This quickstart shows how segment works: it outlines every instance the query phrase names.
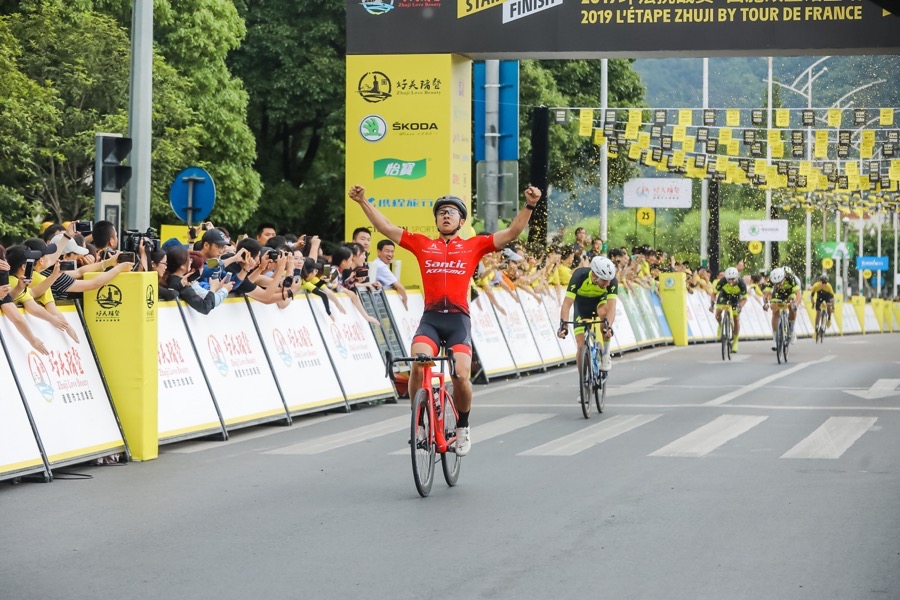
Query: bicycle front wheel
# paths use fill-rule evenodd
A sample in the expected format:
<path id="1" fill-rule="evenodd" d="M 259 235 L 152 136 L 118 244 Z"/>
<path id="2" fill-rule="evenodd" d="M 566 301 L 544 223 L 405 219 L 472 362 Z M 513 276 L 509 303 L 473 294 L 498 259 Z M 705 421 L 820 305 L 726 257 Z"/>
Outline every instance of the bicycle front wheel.
<path id="1" fill-rule="evenodd" d="M 727 313 L 723 313 L 722 318 L 722 333 L 721 340 L 722 360 L 730 360 L 731 356 L 731 327 L 730 318 Z"/>
<path id="2" fill-rule="evenodd" d="M 788 351 L 791 339 L 792 332 L 789 325 L 785 324 L 783 328 L 783 334 L 782 353 L 783 361 L 786 365 L 788 361 Z"/>
<path id="3" fill-rule="evenodd" d="M 593 387 L 591 357 L 590 349 L 586 343 L 581 349 L 579 354 L 580 360 L 579 382 L 580 386 L 580 401 L 582 412 L 585 419 L 589 418 L 592 408 L 592 400 L 591 396 L 593 392 L 592 387 Z"/>
<path id="4" fill-rule="evenodd" d="M 447 382 L 444 387 L 445 393 L 446 394 L 443 412 L 444 416 L 444 431 L 445 439 L 450 440 L 455 434 L 455 430 L 457 426 L 457 419 L 456 412 L 452 397 L 453 393 L 453 387 L 451 382 Z M 442 471 L 447 485 L 451 487 L 457 484 L 462 458 L 458 456 L 455 452 L 449 450 L 442 454 Z"/>
<path id="5" fill-rule="evenodd" d="M 608 374 L 604 377 L 602 374 L 598 379 L 598 383 L 595 387 L 594 395 L 598 413 L 603 413 L 605 406 L 605 401 L 607 384 Z"/>
<path id="6" fill-rule="evenodd" d="M 434 427 L 430 417 L 428 404 L 429 398 L 426 390 L 421 389 L 416 393 L 411 414 L 411 427 L 410 440 L 413 476 L 417 491 L 423 497 L 427 497 L 433 484 L 435 465 Z"/>
<path id="7" fill-rule="evenodd" d="M 784 328 L 780 317 L 777 323 L 776 338 L 776 357 L 779 365 L 782 363 L 782 355 L 784 347 Z"/>

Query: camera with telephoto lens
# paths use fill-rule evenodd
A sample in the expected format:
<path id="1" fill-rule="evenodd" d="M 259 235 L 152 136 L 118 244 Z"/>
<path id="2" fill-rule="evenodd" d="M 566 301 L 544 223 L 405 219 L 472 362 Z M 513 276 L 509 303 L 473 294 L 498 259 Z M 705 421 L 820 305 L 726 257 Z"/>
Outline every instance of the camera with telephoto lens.
<path id="1" fill-rule="evenodd" d="M 146 254 L 153 252 L 159 251 L 161 246 L 161 241 L 155 229 L 151 227 L 144 232 L 137 230 L 127 230 L 122 233 L 122 252 L 133 252 L 137 255 L 140 251 L 140 249 L 143 245 Z"/>
<path id="2" fill-rule="evenodd" d="M 276 249 L 270 249 L 267 253 L 267 257 L 271 260 L 278 260 L 281 256 L 281 251 L 280 251 Z"/>

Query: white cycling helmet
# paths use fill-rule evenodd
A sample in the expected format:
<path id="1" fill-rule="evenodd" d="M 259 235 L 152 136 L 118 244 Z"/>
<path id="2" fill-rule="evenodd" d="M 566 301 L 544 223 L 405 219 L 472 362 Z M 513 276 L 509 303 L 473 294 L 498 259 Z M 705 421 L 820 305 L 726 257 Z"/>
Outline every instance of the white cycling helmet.
<path id="1" fill-rule="evenodd" d="M 792 270 L 790 266 L 784 266 L 783 269 L 786 274 L 792 274 Z"/>
<path id="2" fill-rule="evenodd" d="M 726 280 L 735 280 L 739 279 L 739 271 L 734 267 L 729 267 L 724 271 L 724 276 Z"/>
<path id="3" fill-rule="evenodd" d="M 613 262 L 608 258 L 604 256 L 596 256 L 591 260 L 590 267 L 593 273 L 600 279 L 609 281 L 615 278 L 616 268 Z"/>
<path id="4" fill-rule="evenodd" d="M 784 281 L 785 277 L 785 273 L 784 269 L 780 268 L 774 268 L 769 275 L 769 279 L 772 284 L 779 284 Z"/>

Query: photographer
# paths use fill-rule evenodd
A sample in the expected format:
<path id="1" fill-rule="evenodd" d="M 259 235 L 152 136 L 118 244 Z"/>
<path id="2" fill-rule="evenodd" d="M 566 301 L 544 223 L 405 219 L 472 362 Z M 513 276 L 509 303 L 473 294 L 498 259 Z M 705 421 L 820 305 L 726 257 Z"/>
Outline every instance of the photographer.
<path id="1" fill-rule="evenodd" d="M 158 297 L 160 301 L 169 301 L 177 299 L 179 295 L 177 291 L 168 288 L 168 275 L 167 266 L 168 264 L 167 253 L 163 250 L 152 252 L 150 256 L 151 269 L 158 275 Z M 184 247 L 179 245 L 178 247 Z"/>
<path id="2" fill-rule="evenodd" d="M 233 282 L 216 277 L 209 279 L 210 287 L 209 291 L 195 284 L 204 265 L 204 260 L 202 254 L 188 250 L 183 247 L 179 246 L 168 250 L 165 256 L 166 266 L 166 289 L 173 291 L 186 303 L 192 308 L 202 314 L 207 314 L 224 301 L 233 286 Z"/>
<path id="3" fill-rule="evenodd" d="M 77 236 L 69 236 L 68 232 L 52 237 L 52 244 L 57 246 L 57 254 L 44 255 L 39 267 L 41 276 L 46 279 L 42 281 L 36 279 L 31 290 L 37 296 L 42 296 L 48 285 L 56 299 L 70 299 L 81 293 L 98 289 L 109 282 L 119 273 L 131 271 L 135 264 L 131 262 L 119 262 L 120 258 L 119 253 L 111 252 L 107 258 L 78 267 L 77 262 L 78 258 L 88 256 L 89 251 L 76 242 Z M 97 277 L 87 280 L 83 279 L 84 273 L 106 271 Z M 35 249 L 39 240 L 26 240 L 25 244 Z M 53 256 L 59 256 L 58 260 Z"/>
<path id="4" fill-rule="evenodd" d="M 286 288 L 284 284 L 286 277 L 286 268 L 292 275 L 294 269 L 294 255 L 267 248 L 267 254 L 263 258 L 263 248 L 256 239 L 246 238 L 239 242 L 234 255 L 223 255 L 220 264 L 227 273 L 231 273 L 236 280 L 233 291 L 236 294 L 243 294 L 268 305 L 274 303 L 283 308 L 287 306 L 302 283 L 299 277 L 295 278 L 291 275 Z M 267 266 L 274 260 L 273 276 L 269 278 L 263 276 L 260 271 L 261 261 L 266 261 L 263 266 Z M 260 284 L 269 286 L 264 289 Z M 275 254 L 268 255 L 269 250 Z M 274 259 L 276 253 L 278 258 Z"/>
<path id="5" fill-rule="evenodd" d="M 44 355 L 50 354 L 42 341 L 36 337 L 24 317 L 17 308 L 11 296 L 12 289 L 9 283 L 9 276 L 10 266 L 6 261 L 6 252 L 4 247 L 0 244 L 0 311 L 11 322 L 30 345 L 38 352 Z"/>
<path id="6" fill-rule="evenodd" d="M 14 302 L 23 307 L 28 314 L 45 321 L 69 335 L 76 343 L 80 343 L 76 333 L 69 323 L 56 307 L 54 299 L 50 290 L 45 291 L 39 298 L 40 304 L 36 301 L 28 288 L 35 276 L 44 279 L 36 271 L 36 263 L 46 254 L 52 254 L 56 252 L 56 247 L 45 247 L 44 251 L 32 250 L 23 244 L 9 247 L 6 252 L 10 275 L 9 280 L 13 288 L 11 294 Z"/>
<path id="7" fill-rule="evenodd" d="M 310 258 L 305 258 L 301 268 L 297 274 L 301 282 L 301 289 L 302 289 L 321 298 L 323 302 L 326 313 L 334 320 L 331 310 L 330 303 L 334 303 L 340 312 L 345 314 L 346 311 L 332 291 L 327 287 L 326 282 L 318 277 L 324 266 Z"/>

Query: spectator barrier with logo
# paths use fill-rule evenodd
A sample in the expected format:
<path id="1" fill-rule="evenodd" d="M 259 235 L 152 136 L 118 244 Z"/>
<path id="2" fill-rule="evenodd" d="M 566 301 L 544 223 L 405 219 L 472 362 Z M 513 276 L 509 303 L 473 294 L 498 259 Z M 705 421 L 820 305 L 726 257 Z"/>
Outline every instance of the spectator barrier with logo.
<path id="1" fill-rule="evenodd" d="M 105 307 L 88 297 L 84 316 L 94 335 L 90 338 L 74 305 L 60 307 L 79 338 L 78 343 L 45 322 L 26 315 L 29 324 L 51 352 L 45 357 L 32 350 L 7 319 L 0 319 L 4 353 L 0 358 L 0 384 L 6 392 L 0 401 L 0 479 L 42 473 L 50 479 L 54 467 L 128 450 L 119 417 L 126 411 L 133 418 L 142 418 L 127 387 L 112 388 L 113 405 L 97 360 L 107 370 L 123 362 L 110 360 L 111 349 L 127 356 L 133 347 L 122 343 L 128 311 L 120 304 L 133 291 L 142 295 L 137 320 L 158 328 L 155 360 L 149 360 L 154 380 L 148 387 L 159 391 L 151 406 L 158 410 L 157 444 L 213 434 L 227 440 L 228 431 L 255 423 L 281 421 L 289 424 L 294 415 L 396 396 L 384 372 L 382 351 L 370 326 L 343 294 L 329 317 L 319 297 L 298 297 L 285 309 L 238 298 L 229 299 L 207 316 L 173 302 L 159 303 L 143 288 L 146 280 L 117 281 L 117 290 L 97 290 Z M 574 335 L 560 341 L 555 334 L 561 302 L 556 293 L 517 296 L 497 290 L 494 297 L 506 314 L 499 312 L 484 292 L 471 302 L 473 346 L 484 378 L 536 371 L 574 359 Z M 659 344 L 699 342 L 715 339 L 717 325 L 706 294 L 684 292 L 683 277 L 671 286 L 660 283 L 661 294 L 639 287 L 619 291 L 611 351 L 616 354 Z M 899 307 L 891 302 L 862 304 L 836 303 L 841 312 L 830 332 L 856 333 L 893 330 Z M 381 344 L 391 336 L 407 350 L 425 305 L 420 293 L 410 289 L 406 308 L 396 292 L 376 292 L 382 309 L 390 312 Z M 741 314 L 741 339 L 770 339 L 772 313 L 763 311 L 761 299 L 751 295 Z M 799 310 L 797 321 L 798 335 L 812 334 L 810 310 Z M 119 334 L 97 336 L 106 326 Z"/>

